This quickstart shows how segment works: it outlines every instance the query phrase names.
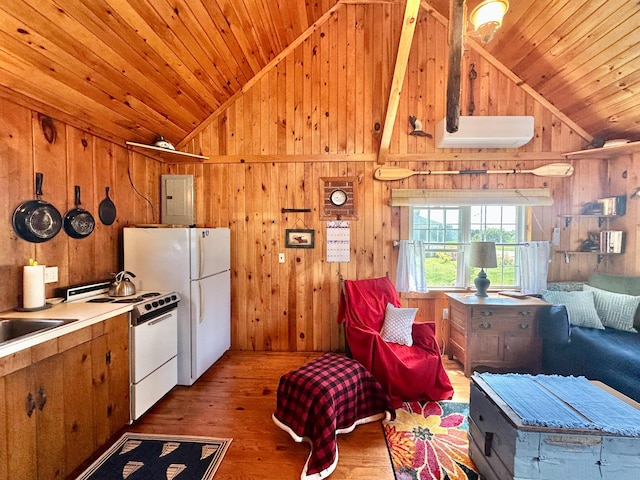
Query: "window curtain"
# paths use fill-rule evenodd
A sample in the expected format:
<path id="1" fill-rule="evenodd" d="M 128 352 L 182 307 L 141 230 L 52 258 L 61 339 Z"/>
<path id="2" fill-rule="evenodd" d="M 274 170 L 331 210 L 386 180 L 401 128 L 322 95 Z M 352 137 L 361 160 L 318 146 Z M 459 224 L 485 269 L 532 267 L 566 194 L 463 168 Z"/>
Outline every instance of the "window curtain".
<path id="1" fill-rule="evenodd" d="M 399 245 L 399 254 L 396 279 L 396 290 L 399 292 L 410 292 L 427 293 L 428 289 L 426 283 L 425 260 L 427 251 L 427 247 L 425 243 L 421 241 L 416 241 L 400 240 Z"/>
<path id="2" fill-rule="evenodd" d="M 547 241 L 535 241 L 519 246 L 520 264 L 520 284 L 522 293 L 533 294 L 541 294 L 547 287 L 547 279 L 550 251 L 550 243 Z"/>
<path id="3" fill-rule="evenodd" d="M 456 189 L 452 190 L 426 189 L 392 189 L 389 206 L 462 206 L 485 205 L 513 205 L 536 206 L 548 206 L 553 205 L 553 199 L 549 188 L 531 188 L 529 189 L 472 189 L 464 190 Z"/>

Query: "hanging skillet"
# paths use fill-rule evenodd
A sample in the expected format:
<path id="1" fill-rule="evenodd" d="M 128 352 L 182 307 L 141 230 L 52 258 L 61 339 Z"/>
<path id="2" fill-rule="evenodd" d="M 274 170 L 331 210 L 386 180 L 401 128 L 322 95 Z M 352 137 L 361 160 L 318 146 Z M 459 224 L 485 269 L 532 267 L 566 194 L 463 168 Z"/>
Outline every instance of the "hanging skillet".
<path id="1" fill-rule="evenodd" d="M 18 206 L 14 212 L 12 220 L 14 230 L 22 239 L 34 243 L 42 243 L 56 236 L 62 228 L 62 218 L 60 213 L 54 206 L 40 198 L 42 195 L 43 173 L 37 172 L 35 176 L 35 189 L 36 199 L 24 202 Z"/>
<path id="2" fill-rule="evenodd" d="M 91 234 L 95 227 L 95 221 L 93 215 L 89 212 L 81 208 L 80 191 L 80 186 L 76 185 L 75 188 L 75 208 L 67 212 L 64 218 L 64 227 L 65 231 L 70 237 L 78 239 L 84 238 Z"/>
<path id="3" fill-rule="evenodd" d="M 115 205 L 109 197 L 109 193 L 110 187 L 107 186 L 105 190 L 106 190 L 106 197 L 101 202 L 98 209 L 99 217 L 101 221 L 104 225 L 111 225 L 115 221 L 116 215 L 116 209 Z"/>

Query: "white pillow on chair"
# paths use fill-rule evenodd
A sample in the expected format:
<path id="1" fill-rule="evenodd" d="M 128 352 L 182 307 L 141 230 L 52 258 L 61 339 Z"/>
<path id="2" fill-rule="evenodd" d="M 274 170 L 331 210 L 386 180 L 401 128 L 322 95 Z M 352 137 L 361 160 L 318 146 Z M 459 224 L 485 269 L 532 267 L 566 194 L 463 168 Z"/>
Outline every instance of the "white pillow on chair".
<path id="1" fill-rule="evenodd" d="M 398 308 L 388 303 L 385 310 L 385 319 L 380 333 L 382 338 L 387 342 L 397 343 L 402 345 L 413 346 L 412 328 L 413 323 L 418 310 L 417 308 Z"/>

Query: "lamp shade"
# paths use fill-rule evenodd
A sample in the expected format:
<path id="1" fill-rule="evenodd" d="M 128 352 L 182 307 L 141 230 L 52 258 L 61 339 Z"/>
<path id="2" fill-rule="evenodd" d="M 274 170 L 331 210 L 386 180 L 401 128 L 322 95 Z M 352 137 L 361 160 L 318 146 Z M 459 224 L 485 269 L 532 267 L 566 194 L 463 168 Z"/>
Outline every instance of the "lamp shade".
<path id="1" fill-rule="evenodd" d="M 507 0 L 485 0 L 472 10 L 469 20 L 473 25 L 476 32 L 481 38 L 483 43 L 487 43 L 492 40 L 494 34 L 502 25 L 503 17 L 509 8 L 509 4 Z"/>
<path id="2" fill-rule="evenodd" d="M 469 262 L 471 267 L 490 268 L 496 268 L 497 264 L 496 249 L 495 242 L 471 242 Z"/>

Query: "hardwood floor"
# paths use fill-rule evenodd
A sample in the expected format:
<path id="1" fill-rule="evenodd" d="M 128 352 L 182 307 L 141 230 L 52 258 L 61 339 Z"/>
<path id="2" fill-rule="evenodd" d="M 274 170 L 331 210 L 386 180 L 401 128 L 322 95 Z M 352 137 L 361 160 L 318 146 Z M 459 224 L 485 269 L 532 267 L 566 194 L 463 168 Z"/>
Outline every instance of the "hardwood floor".
<path id="1" fill-rule="evenodd" d="M 215 477 L 216 480 L 239 480 L 258 479 L 295 480 L 299 478 L 309 453 L 309 444 L 294 442 L 287 433 L 276 427 L 271 418 L 275 408 L 278 382 L 281 375 L 302 365 L 321 354 L 229 352 L 191 387 L 177 387 L 129 429 L 137 432 L 224 437 L 232 437 L 233 441 Z M 339 460 L 336 470 L 329 478 L 333 480 L 347 479 L 358 480 L 393 480 L 394 477 L 380 422 L 358 426 L 352 433 L 338 436 Z M 464 376 L 458 363 L 445 358 L 444 362 L 456 391 L 453 401 L 469 401 L 469 380 Z"/>

